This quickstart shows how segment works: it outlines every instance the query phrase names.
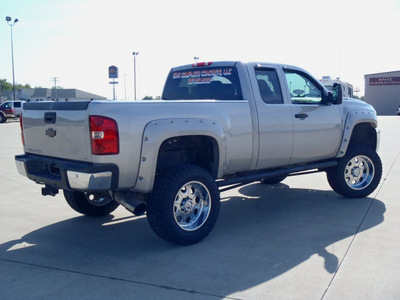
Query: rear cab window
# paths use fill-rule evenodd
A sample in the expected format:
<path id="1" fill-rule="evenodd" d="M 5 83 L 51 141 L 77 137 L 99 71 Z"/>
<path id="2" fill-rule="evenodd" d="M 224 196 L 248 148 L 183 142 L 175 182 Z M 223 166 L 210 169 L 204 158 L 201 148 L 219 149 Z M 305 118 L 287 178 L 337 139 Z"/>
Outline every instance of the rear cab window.
<path id="1" fill-rule="evenodd" d="M 255 72 L 256 77 L 260 95 L 263 100 L 266 104 L 283 104 L 283 99 L 281 89 L 276 71 L 273 69 L 264 68 L 260 69 L 256 69 Z"/>
<path id="2" fill-rule="evenodd" d="M 243 100 L 237 68 L 234 66 L 214 66 L 203 67 L 189 66 L 183 69 L 182 68 L 174 69 L 169 73 L 164 89 L 162 97 L 163 100 L 194 100 L 199 99 L 222 100 Z"/>

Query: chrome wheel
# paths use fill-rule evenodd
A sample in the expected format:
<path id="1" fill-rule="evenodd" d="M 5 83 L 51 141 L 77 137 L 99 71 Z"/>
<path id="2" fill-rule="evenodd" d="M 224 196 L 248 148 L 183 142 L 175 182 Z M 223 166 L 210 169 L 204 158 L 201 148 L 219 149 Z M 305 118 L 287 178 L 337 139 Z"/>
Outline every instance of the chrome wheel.
<path id="1" fill-rule="evenodd" d="M 343 196 L 349 198 L 362 198 L 371 194 L 378 187 L 382 174 L 382 164 L 378 155 L 374 149 L 367 145 L 353 142 L 349 147 L 344 157 L 338 160 L 338 165 L 335 167 L 327 170 L 327 178 L 330 185 L 334 191 Z"/>
<path id="2" fill-rule="evenodd" d="M 211 201 L 210 193 L 206 186 L 199 182 L 195 181 L 191 181 L 182 186 L 178 192 L 175 198 L 173 210 L 175 220 L 179 227 L 187 231 L 192 231 L 196 230 L 202 226 L 206 221 L 210 213 Z"/>
<path id="3" fill-rule="evenodd" d="M 367 156 L 359 155 L 352 158 L 347 164 L 344 171 L 345 180 L 347 184 L 351 189 L 356 190 L 360 190 L 366 188 L 372 181 L 374 177 L 375 171 L 373 162 Z"/>
<path id="4" fill-rule="evenodd" d="M 204 239 L 211 231 L 216 223 L 220 208 L 220 196 L 218 187 L 213 176 L 207 171 L 200 167 L 192 165 L 181 165 L 172 168 L 168 168 L 163 170 L 157 175 L 152 193 L 147 197 L 147 219 L 154 232 L 160 237 L 170 242 L 182 245 L 189 245 L 194 244 Z"/>

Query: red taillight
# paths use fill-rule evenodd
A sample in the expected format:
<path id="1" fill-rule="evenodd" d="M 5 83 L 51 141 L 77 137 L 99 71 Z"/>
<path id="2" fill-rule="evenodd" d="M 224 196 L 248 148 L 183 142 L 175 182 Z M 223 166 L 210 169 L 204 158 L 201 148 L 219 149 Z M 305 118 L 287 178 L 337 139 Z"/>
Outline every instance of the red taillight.
<path id="1" fill-rule="evenodd" d="M 99 116 L 89 116 L 90 130 L 91 143 L 92 149 L 92 154 L 97 155 L 110 155 L 119 153 L 119 137 L 118 126 L 115 120 L 107 117 Z"/>
<path id="2" fill-rule="evenodd" d="M 199 62 L 201 63 L 196 63 L 192 64 L 192 67 L 200 67 L 209 66 L 213 63 L 211 62 Z"/>
<path id="3" fill-rule="evenodd" d="M 25 145 L 23 130 L 22 115 L 20 117 L 20 121 L 21 135 L 22 143 L 24 147 Z"/>

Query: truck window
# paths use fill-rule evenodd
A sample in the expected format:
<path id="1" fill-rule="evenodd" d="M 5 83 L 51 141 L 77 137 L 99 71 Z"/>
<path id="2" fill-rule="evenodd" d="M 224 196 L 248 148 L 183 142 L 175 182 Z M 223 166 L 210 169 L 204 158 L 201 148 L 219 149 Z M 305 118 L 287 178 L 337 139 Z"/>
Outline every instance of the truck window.
<path id="1" fill-rule="evenodd" d="M 14 102 L 14 107 L 16 108 L 20 108 L 21 106 L 21 102 Z"/>
<path id="2" fill-rule="evenodd" d="M 290 93 L 291 99 L 293 104 L 317 104 L 321 102 L 322 98 L 322 94 L 321 90 L 313 81 L 313 80 L 306 75 L 296 71 L 289 70 L 285 70 L 286 79 Z"/>
<path id="3" fill-rule="evenodd" d="M 264 102 L 268 104 L 282 104 L 283 100 L 280 86 L 278 78 L 275 70 L 271 69 L 255 69 L 255 73 L 257 80 L 260 95 Z"/>
<path id="4" fill-rule="evenodd" d="M 234 67 L 207 67 L 205 68 L 191 68 L 184 70 L 174 71 L 173 69 L 169 74 L 164 89 L 162 97 L 163 100 L 187 100 L 202 99 L 225 100 L 243 100 L 242 93 L 238 76 L 237 69 Z"/>

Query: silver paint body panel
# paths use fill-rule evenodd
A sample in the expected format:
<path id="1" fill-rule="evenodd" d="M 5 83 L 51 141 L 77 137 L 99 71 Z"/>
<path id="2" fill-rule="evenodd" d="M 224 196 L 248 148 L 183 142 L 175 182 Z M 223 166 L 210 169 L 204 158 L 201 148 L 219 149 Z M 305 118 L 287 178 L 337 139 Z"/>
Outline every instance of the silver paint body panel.
<path id="1" fill-rule="evenodd" d="M 45 124 L 43 117 L 46 111 L 36 110 L 25 110 L 23 120 L 25 143 L 25 152 L 50 157 L 100 164 L 116 164 L 119 170 L 118 189 L 131 189 L 144 193 L 151 192 L 153 185 L 159 148 L 164 140 L 177 136 L 204 135 L 213 138 L 218 146 L 219 155 L 218 170 L 218 178 L 237 172 L 278 167 L 310 162 L 343 156 L 346 151 L 352 128 L 360 122 L 366 122 L 377 128 L 376 113 L 372 107 L 360 101 L 343 101 L 341 105 L 314 104 L 300 105 L 291 103 L 288 86 L 283 70 L 286 66 L 274 64 L 229 62 L 237 68 L 244 100 L 229 101 L 225 100 L 133 101 L 91 101 L 86 110 L 55 110 L 57 117 L 55 124 Z M 88 120 L 90 115 L 106 116 L 117 121 L 119 131 L 120 153 L 115 155 L 92 155 Z M 284 103 L 277 105 L 265 104 L 261 98 L 254 71 L 259 66 L 275 69 L 280 81 Z M 70 173 L 69 179 L 77 189 L 90 181 L 91 175 L 74 174 Z M 305 113 L 309 116 L 305 120 L 293 117 L 300 113 Z M 108 178 L 109 182 L 96 184 L 107 186 L 112 179 Z M 191 66 L 182 66 L 172 70 L 180 70 Z M 80 175 L 83 183 L 75 182 Z M 295 67 L 289 67 L 293 70 L 305 71 Z M 19 165 L 19 169 L 23 174 L 24 167 Z M 108 172 L 97 177 L 109 176 Z M 227 63 L 221 62 L 214 65 L 223 65 Z"/>

